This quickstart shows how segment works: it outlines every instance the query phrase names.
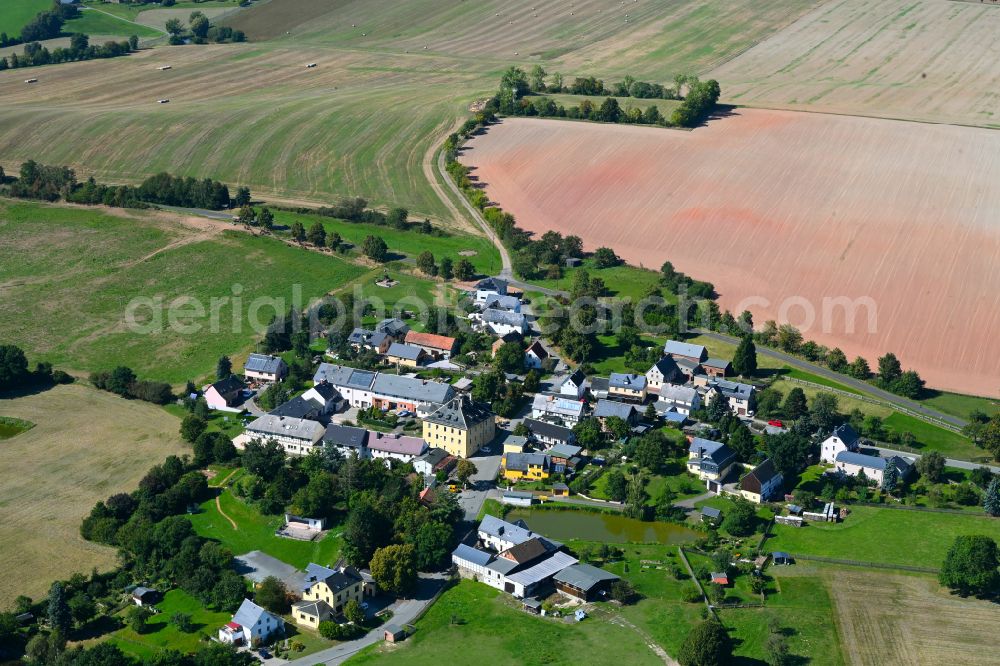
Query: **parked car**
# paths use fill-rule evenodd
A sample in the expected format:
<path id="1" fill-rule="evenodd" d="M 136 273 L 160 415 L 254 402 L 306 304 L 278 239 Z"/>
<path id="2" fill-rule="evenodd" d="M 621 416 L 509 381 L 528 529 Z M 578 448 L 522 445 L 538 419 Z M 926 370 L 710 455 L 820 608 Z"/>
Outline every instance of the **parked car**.
<path id="1" fill-rule="evenodd" d="M 396 412 L 397 416 L 402 417 L 408 417 L 413 415 L 414 414 L 410 411 L 406 409 L 401 409 Z"/>
<path id="2" fill-rule="evenodd" d="M 777 419 L 772 419 L 767 422 L 769 426 L 781 428 L 785 427 L 782 421 Z"/>
<path id="3" fill-rule="evenodd" d="M 270 652 L 265 648 L 259 648 L 258 653 L 262 658 L 267 659 L 271 658 L 272 656 Z"/>

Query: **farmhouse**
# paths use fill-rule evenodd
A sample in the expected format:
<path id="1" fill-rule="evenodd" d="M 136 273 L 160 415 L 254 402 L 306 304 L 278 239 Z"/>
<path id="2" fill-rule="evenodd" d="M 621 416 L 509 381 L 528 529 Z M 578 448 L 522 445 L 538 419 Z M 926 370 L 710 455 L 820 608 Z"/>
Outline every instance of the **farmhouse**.
<path id="1" fill-rule="evenodd" d="M 732 367 L 730 362 L 723 359 L 710 358 L 701 363 L 701 368 L 706 375 L 716 378 L 724 378 L 732 373 Z"/>
<path id="2" fill-rule="evenodd" d="M 574 444 L 576 440 L 575 434 L 572 429 L 557 425 L 549 422 L 526 418 L 522 422 L 529 431 L 533 439 L 543 444 L 551 446 L 563 444 Z"/>
<path id="3" fill-rule="evenodd" d="M 514 482 L 525 480 L 534 481 L 548 479 L 550 472 L 550 460 L 547 455 L 534 453 L 504 453 L 502 459 L 501 470 L 504 478 L 509 481 Z"/>
<path id="4" fill-rule="evenodd" d="M 647 394 L 647 380 L 644 375 L 640 375 L 624 373 L 611 373 L 608 385 L 608 398 L 621 400 L 627 402 L 633 402 L 640 403 L 644 401 Z"/>
<path id="5" fill-rule="evenodd" d="M 489 277 L 479 281 L 475 286 L 475 301 L 478 303 L 483 303 L 492 297 L 499 296 L 506 296 L 508 291 L 508 282 L 499 278 Z"/>
<path id="6" fill-rule="evenodd" d="M 532 419 L 542 419 L 571 426 L 579 422 L 583 417 L 586 405 L 580 399 L 572 399 L 565 396 L 541 393 L 537 393 L 533 398 L 532 407 Z"/>
<path id="7" fill-rule="evenodd" d="M 388 348 L 385 354 L 388 362 L 402 366 L 413 367 L 418 367 L 427 358 L 427 353 L 420 347 L 402 343 L 393 342 Z"/>
<path id="8" fill-rule="evenodd" d="M 559 392 L 561 395 L 570 396 L 576 399 L 582 399 L 586 392 L 588 387 L 586 375 L 581 370 L 577 369 L 560 385 Z"/>
<path id="9" fill-rule="evenodd" d="M 246 427 L 245 432 L 234 438 L 233 443 L 236 448 L 242 450 L 248 442 L 255 440 L 263 441 L 274 440 L 290 455 L 306 455 L 319 445 L 326 431 L 323 425 L 316 421 L 311 420 L 266 414 L 258 418 Z"/>
<path id="10" fill-rule="evenodd" d="M 690 440 L 689 451 L 689 458 L 687 464 L 688 471 L 696 475 L 701 479 L 711 482 L 717 482 L 723 480 L 729 473 L 736 461 L 736 454 L 725 444 L 705 439 L 695 437 Z"/>
<path id="11" fill-rule="evenodd" d="M 895 467 L 901 480 L 909 477 L 913 470 L 912 462 L 904 458 L 897 456 L 885 458 L 848 451 L 841 451 L 835 457 L 835 468 L 842 474 L 849 476 L 859 476 L 862 472 L 868 478 L 874 480 L 878 485 L 883 485 L 886 469 L 891 466 Z"/>
<path id="12" fill-rule="evenodd" d="M 368 431 L 364 429 L 336 424 L 331 424 L 326 427 L 322 440 L 324 445 L 335 449 L 345 458 L 355 454 L 360 458 L 371 457 L 367 447 Z"/>
<path id="13" fill-rule="evenodd" d="M 707 349 L 704 346 L 670 340 L 665 343 L 663 354 L 677 361 L 683 359 L 695 364 L 699 364 L 708 359 Z"/>
<path id="14" fill-rule="evenodd" d="M 831 435 L 822 442 L 820 449 L 820 460 L 825 463 L 834 464 L 838 454 L 845 451 L 856 452 L 859 450 L 860 438 L 856 431 L 848 424 L 845 423 L 837 427 L 832 431 Z"/>
<path id="15" fill-rule="evenodd" d="M 470 319 L 479 323 L 480 328 L 496 336 L 504 336 L 511 333 L 526 334 L 529 330 L 526 318 L 524 314 L 491 308 L 485 310 L 480 314 L 470 314 Z"/>
<path id="16" fill-rule="evenodd" d="M 218 638 L 220 642 L 236 645 L 245 645 L 254 647 L 265 644 L 274 637 L 278 637 L 284 635 L 284 622 L 280 617 L 269 612 L 246 598 L 233 616 L 231 621 L 218 630 Z"/>
<path id="17" fill-rule="evenodd" d="M 435 409 L 449 400 L 454 396 L 454 389 L 448 384 L 411 377 L 359 370 L 322 362 L 314 375 L 314 382 L 327 382 L 336 389 L 351 406 L 362 408 L 375 407 L 392 410 L 401 409 L 416 411 L 420 404 L 429 404 Z"/>
<path id="18" fill-rule="evenodd" d="M 739 487 L 740 493 L 747 500 L 759 504 L 779 494 L 782 489 L 783 477 L 774 466 L 773 461 L 769 458 L 749 472 L 741 479 Z"/>
<path id="19" fill-rule="evenodd" d="M 525 354 L 524 363 L 525 367 L 532 369 L 542 369 L 545 362 L 550 356 L 540 341 L 536 340 L 525 350 Z"/>
<path id="20" fill-rule="evenodd" d="M 699 409 L 701 405 L 701 397 L 696 388 L 671 384 L 664 384 L 659 391 L 659 396 L 654 406 L 658 413 L 674 412 L 687 416 L 693 411 Z"/>
<path id="21" fill-rule="evenodd" d="M 646 372 L 645 376 L 648 383 L 648 389 L 651 391 L 659 392 L 665 384 L 671 384 L 679 380 L 683 376 L 677 364 L 671 356 L 664 356 L 659 360 Z"/>
<path id="22" fill-rule="evenodd" d="M 617 575 L 585 563 L 576 563 L 562 570 L 553 577 L 553 581 L 557 590 L 566 595 L 583 601 L 589 601 L 604 593 L 613 581 L 620 579 Z"/>
<path id="23" fill-rule="evenodd" d="M 288 371 L 288 367 L 284 360 L 277 356 L 266 355 L 256 354 L 250 354 L 244 366 L 244 375 L 249 379 L 254 379 L 267 382 L 272 382 L 279 381 L 287 375 Z"/>
<path id="24" fill-rule="evenodd" d="M 429 415 L 423 421 L 423 439 L 431 446 L 445 449 L 448 453 L 457 457 L 468 458 L 493 439 L 495 432 L 495 418 L 488 406 L 474 402 L 470 397 L 462 395 L 451 400 Z"/>
<path id="25" fill-rule="evenodd" d="M 216 382 L 208 386 L 204 391 L 204 397 L 209 408 L 215 410 L 230 412 L 240 412 L 243 408 L 237 406 L 242 404 L 244 390 L 246 390 L 246 385 L 235 375 L 231 375 L 227 378 Z"/>
<path id="26" fill-rule="evenodd" d="M 425 452 L 428 444 L 421 438 L 392 433 L 370 432 L 367 445 L 372 458 L 386 460 L 386 465 L 391 458 L 405 463 L 411 461 Z"/>
<path id="27" fill-rule="evenodd" d="M 710 401 L 712 393 L 717 392 L 727 399 L 730 410 L 735 414 L 741 416 L 752 416 L 756 410 L 755 387 L 751 385 L 722 379 L 714 379 L 709 382 L 707 395 Z"/>
<path id="28" fill-rule="evenodd" d="M 410 345 L 420 347 L 428 354 L 436 360 L 450 359 L 454 352 L 457 344 L 455 338 L 428 333 L 422 333 L 410 330 L 405 336 L 405 342 Z"/>

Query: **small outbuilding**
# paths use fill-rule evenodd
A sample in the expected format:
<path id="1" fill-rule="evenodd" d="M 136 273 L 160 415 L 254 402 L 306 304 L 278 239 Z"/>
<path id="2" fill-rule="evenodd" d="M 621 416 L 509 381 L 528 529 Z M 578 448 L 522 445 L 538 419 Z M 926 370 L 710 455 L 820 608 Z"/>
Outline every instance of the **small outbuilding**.
<path id="1" fill-rule="evenodd" d="M 775 565 L 790 565 L 794 563 L 794 561 L 791 555 L 785 552 L 781 551 L 776 551 L 771 553 L 772 560 Z"/>
<path id="2" fill-rule="evenodd" d="M 396 625 L 389 625 L 385 627 L 384 634 L 384 640 L 387 642 L 394 643 L 403 641 L 407 636 L 405 629 Z"/>
<path id="3" fill-rule="evenodd" d="M 132 593 L 132 601 L 138 606 L 146 606 L 155 604 L 159 600 L 160 596 L 158 591 L 154 589 L 140 586 L 135 588 Z"/>
<path id="4" fill-rule="evenodd" d="M 552 488 L 552 495 L 555 497 L 567 497 L 570 493 L 568 485 L 561 483 L 555 483 Z"/>
<path id="5" fill-rule="evenodd" d="M 701 510 L 701 521 L 717 524 L 721 521 L 721 511 L 717 508 L 705 506 Z"/>
<path id="6" fill-rule="evenodd" d="M 711 575 L 712 582 L 722 586 L 727 586 L 731 583 L 727 573 L 723 572 L 713 572 Z"/>
<path id="7" fill-rule="evenodd" d="M 530 613 L 538 615 L 541 611 L 542 607 L 542 603 L 537 598 L 529 597 L 522 600 L 522 609 Z"/>

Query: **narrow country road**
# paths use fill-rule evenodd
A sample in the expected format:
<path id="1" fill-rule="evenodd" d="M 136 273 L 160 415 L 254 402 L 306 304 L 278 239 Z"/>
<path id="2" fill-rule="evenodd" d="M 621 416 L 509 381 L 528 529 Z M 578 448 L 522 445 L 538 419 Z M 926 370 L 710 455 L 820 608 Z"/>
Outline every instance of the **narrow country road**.
<path id="1" fill-rule="evenodd" d="M 871 384 L 830 370 L 824 367 L 776 350 L 758 347 L 758 354 L 779 360 L 794 368 L 837 382 L 882 401 L 926 417 L 947 423 L 960 428 L 967 424 L 966 420 L 943 413 L 877 387 Z M 735 345 L 739 344 L 739 338 L 703 329 L 696 329 L 696 332 L 714 340 Z"/>
<path id="2" fill-rule="evenodd" d="M 982 467 L 988 467 L 995 474 L 1000 474 L 1000 466 L 978 463 L 962 460 L 945 458 L 945 466 L 961 469 L 972 470 Z M 865 447 L 868 448 L 873 448 L 878 452 L 880 456 L 889 456 L 896 455 L 901 457 L 919 459 L 921 454 L 896 450 L 890 448 L 876 447 Z"/>

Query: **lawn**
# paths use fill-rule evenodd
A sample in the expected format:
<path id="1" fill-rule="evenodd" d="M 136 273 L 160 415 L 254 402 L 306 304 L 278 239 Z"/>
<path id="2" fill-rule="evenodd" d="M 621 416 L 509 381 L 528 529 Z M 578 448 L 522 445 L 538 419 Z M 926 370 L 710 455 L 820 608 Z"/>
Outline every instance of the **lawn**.
<path id="1" fill-rule="evenodd" d="M 625 264 L 606 268 L 598 268 L 591 257 L 583 260 L 580 267 L 564 269 L 562 278 L 556 279 L 531 279 L 532 284 L 554 289 L 569 291 L 572 287 L 575 274 L 583 269 L 592 277 L 598 277 L 605 281 L 607 288 L 606 296 L 621 299 L 629 299 L 633 302 L 637 302 L 644 298 L 653 287 L 659 288 L 659 273 L 654 270 Z M 666 300 L 671 301 L 675 298 L 669 294 L 663 294 Z"/>
<path id="2" fill-rule="evenodd" d="M 205 636 L 215 636 L 219 627 L 231 620 L 231 613 L 206 610 L 200 602 L 182 590 L 175 589 L 167 592 L 161 602 L 155 606 L 159 612 L 148 620 L 145 630 L 140 635 L 127 626 L 111 634 L 110 641 L 118 645 L 122 650 L 142 659 L 152 658 L 159 650 L 172 649 L 185 653 L 195 652 L 203 645 Z M 192 633 L 184 633 L 171 623 L 170 618 L 176 613 L 186 613 L 192 616 L 193 629 Z"/>
<path id="3" fill-rule="evenodd" d="M 803 528 L 776 525 L 771 528 L 773 536 L 766 541 L 765 550 L 771 552 L 779 550 L 797 554 L 889 564 L 939 568 L 955 537 L 961 535 L 986 534 L 1000 540 L 1000 521 L 980 515 L 965 515 L 860 506 L 852 506 L 850 515 L 842 523 L 820 523 L 810 522 Z"/>
<path id="4" fill-rule="evenodd" d="M 124 18 L 120 18 L 92 9 L 83 9 L 80 17 L 66 22 L 63 28 L 63 32 L 83 33 L 90 35 L 98 35 L 113 36 L 122 40 L 127 39 L 130 35 L 135 35 L 141 39 L 158 37 L 163 36 L 164 33 Z"/>
<path id="5" fill-rule="evenodd" d="M 909 432 L 914 435 L 921 449 L 925 448 L 937 450 L 949 457 L 960 459 L 972 460 L 987 457 L 986 452 L 973 444 L 971 440 L 961 435 L 900 412 L 894 412 L 882 421 L 886 430 L 900 433 Z"/>
<path id="6" fill-rule="evenodd" d="M 65 579 L 75 572 L 88 574 L 94 566 L 103 571 L 116 566 L 115 549 L 84 541 L 79 534 L 80 523 L 95 503 L 113 494 L 132 491 L 149 468 L 171 454 L 180 454 L 191 450 L 181 442 L 178 434 L 179 420 L 152 404 L 130 400 L 80 384 L 58 386 L 40 393 L 0 401 L 0 415 L 37 423 L 32 429 L 0 442 L 3 460 L 0 470 L 0 568 L 7 573 L 0 581 L 0 608 L 7 608 L 17 595 L 25 594 L 39 600 L 54 579 Z"/>
<path id="7" fill-rule="evenodd" d="M 966 419 L 972 411 L 979 410 L 989 414 L 994 414 L 1000 411 L 1000 404 L 996 399 L 977 397 L 945 392 L 929 391 L 931 396 L 918 401 L 927 406 L 938 410 L 944 413 Z"/>
<path id="8" fill-rule="evenodd" d="M 668 487 L 677 494 L 677 499 L 683 499 L 699 495 L 704 492 L 704 487 L 685 471 L 683 459 L 671 460 L 665 473 L 655 474 L 646 474 L 649 481 L 645 488 L 649 498 L 647 504 L 651 505 L 655 504 L 657 498 L 662 493 L 664 488 Z M 596 480 L 588 491 L 586 495 L 599 499 L 609 499 L 607 493 L 607 485 L 610 468 Z M 615 467 L 627 475 L 628 464 Z"/>
<path id="9" fill-rule="evenodd" d="M 234 529 L 226 517 L 220 514 L 214 498 L 204 502 L 199 513 L 189 516 L 196 532 L 201 536 L 217 540 L 237 555 L 259 550 L 298 568 L 302 569 L 310 562 L 328 566 L 333 564 L 339 552 L 340 544 L 337 526 L 320 541 L 304 542 L 275 536 L 274 532 L 283 523 L 283 517 L 263 515 L 227 490 L 223 490 L 219 496 L 219 502 L 225 515 L 235 521 L 238 527 Z"/>
<path id="10" fill-rule="evenodd" d="M 463 579 L 459 584 L 445 592 L 416 625 L 417 632 L 401 645 L 377 644 L 348 661 L 352 665 L 380 663 L 422 665 L 486 663 L 515 665 L 562 664 L 581 666 L 608 664 L 609 645 L 617 654 L 628 655 L 628 664 L 662 664 L 661 660 L 644 643 L 640 635 L 629 629 L 612 623 L 603 617 L 592 617 L 578 624 L 569 619 L 546 618 L 530 615 L 514 607 L 511 598 L 484 584 Z"/>
<path id="11" fill-rule="evenodd" d="M 19 35 L 22 27 L 32 20 L 39 12 L 47 10 L 52 6 L 48 0 L 4 0 L 3 8 L 0 12 L 0 32 L 6 33 L 11 38 Z"/>
<path id="12" fill-rule="evenodd" d="M 437 312 L 437 308 L 446 306 L 453 310 L 456 303 L 454 289 L 450 285 L 394 270 L 378 269 L 366 274 L 340 293 L 352 293 L 357 297 L 365 297 L 375 310 L 361 321 L 362 326 L 372 327 L 379 321 L 387 317 L 400 316 L 401 312 L 411 313 L 405 319 L 408 326 L 414 330 L 426 331 L 433 315 Z M 386 275 L 396 281 L 397 285 L 390 287 L 381 287 L 375 283 Z"/>
<path id="13" fill-rule="evenodd" d="M 182 384 L 186 379 L 207 379 L 221 354 L 234 356 L 251 351 L 273 313 L 294 305 L 304 308 L 310 300 L 340 287 L 364 273 L 364 269 L 335 257 L 298 249 L 268 238 L 256 237 L 202 220 L 192 221 L 171 214 L 57 206 L 0 200 L 0 283 L 5 283 L 4 308 L 0 309 L 0 330 L 8 331 L 6 341 L 21 346 L 32 361 L 44 359 L 61 368 L 82 373 L 124 365 L 132 367 L 140 377 Z"/>

